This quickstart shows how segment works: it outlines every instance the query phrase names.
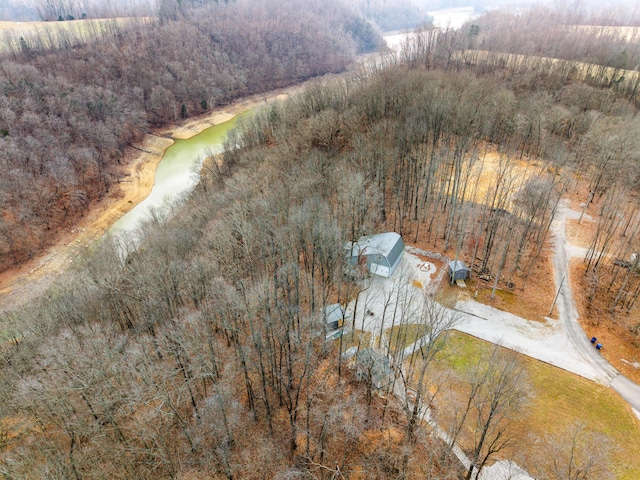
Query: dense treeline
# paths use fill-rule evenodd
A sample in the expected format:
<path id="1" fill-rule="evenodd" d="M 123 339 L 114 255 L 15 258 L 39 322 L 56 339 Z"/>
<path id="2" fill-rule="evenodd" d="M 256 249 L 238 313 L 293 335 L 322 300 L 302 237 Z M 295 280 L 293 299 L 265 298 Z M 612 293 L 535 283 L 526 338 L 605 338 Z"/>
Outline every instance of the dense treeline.
<path id="1" fill-rule="evenodd" d="M 145 16 L 156 15 L 159 1 L 154 0 L 48 0 L 44 1 L 36 0 L 4 0 L 0 10 L 0 20 L 17 21 L 55 21 L 86 18 L 105 18 L 127 16 Z"/>
<path id="2" fill-rule="evenodd" d="M 400 231 L 406 240 L 472 259 L 475 270 L 493 282 L 521 287 L 543 244 L 569 172 L 579 169 L 598 183 L 600 192 L 613 176 L 594 154 L 598 141 L 607 138 L 607 121 L 630 122 L 635 108 L 612 92 L 566 81 L 543 83 L 533 96 L 521 74 L 476 66 L 476 72 L 459 72 L 461 64 L 448 54 L 457 38 L 450 32 L 426 31 L 413 48 L 402 52 L 408 64 L 313 85 L 292 101 L 260 111 L 230 137 L 221 163 L 211 168 L 186 206 L 153 218 L 142 232 L 142 246 L 137 250 L 125 240 L 109 239 L 68 281 L 33 306 L 3 316 L 1 387 L 3 471 L 6 476 L 115 477 L 153 478 L 205 474 L 228 478 L 263 477 L 329 478 L 335 476 L 458 478 L 460 473 L 444 445 L 429 435 L 429 427 L 420 422 L 420 409 L 433 400 L 427 392 L 437 380 L 432 369 L 449 325 L 443 309 L 434 304 L 397 322 L 426 324 L 432 340 L 410 378 L 417 378 L 418 406 L 376 399 L 370 377 L 350 373 L 342 363 L 342 342 L 325 342 L 320 310 L 329 303 L 351 299 L 363 287 L 344 278 L 343 241 L 385 229 Z M 477 466 L 507 445 L 509 418 L 527 396 L 520 367 L 493 351 L 470 378 L 453 377 L 453 390 L 469 392 L 467 401 L 442 404 L 442 419 L 454 439 L 470 429 L 496 435 L 483 444 L 465 444 Z M 621 154 L 616 169 L 630 185 L 638 180 L 637 164 Z M 389 316 L 397 304 L 417 301 L 389 291 Z M 382 335 L 375 343 L 400 362 L 397 345 L 381 345 Z M 499 417 L 486 417 L 489 395 L 500 409 Z M 491 384 L 513 395 L 496 399 Z M 440 36 L 437 44 L 429 43 L 430 35 Z"/>
<path id="3" fill-rule="evenodd" d="M 584 62 L 621 69 L 637 70 L 640 63 L 640 37 L 619 28 L 602 26 L 612 23 L 588 15 L 579 11 L 568 10 L 564 11 L 547 7 L 540 7 L 523 13 L 518 13 L 501 10 L 492 11 L 473 21 L 473 26 L 469 26 L 469 47 L 499 52 L 524 54 Z M 625 22 L 633 22 L 633 18 L 626 17 Z"/>
<path id="4" fill-rule="evenodd" d="M 16 41 L 8 59 L 3 60 L 0 70 L 0 156 L 3 174 L 1 187 L 2 213 L 0 220 L 0 268 L 28 258 L 51 239 L 51 232 L 72 222 L 86 211 L 90 202 L 103 196 L 119 178 L 117 165 L 123 161 L 125 149 L 151 128 L 204 112 L 238 97 L 283 86 L 324 73 L 345 70 L 362 41 L 363 48 L 374 48 L 380 38 L 357 22 L 364 22 L 335 2 L 324 3 L 322 7 L 314 7 L 302 1 L 284 0 L 277 3 L 239 1 L 181 10 L 170 19 L 126 28 L 118 23 L 86 23 L 87 30 L 78 30 L 84 38 L 51 38 L 43 31 L 38 37 Z M 108 28 L 108 35 L 90 30 Z"/>

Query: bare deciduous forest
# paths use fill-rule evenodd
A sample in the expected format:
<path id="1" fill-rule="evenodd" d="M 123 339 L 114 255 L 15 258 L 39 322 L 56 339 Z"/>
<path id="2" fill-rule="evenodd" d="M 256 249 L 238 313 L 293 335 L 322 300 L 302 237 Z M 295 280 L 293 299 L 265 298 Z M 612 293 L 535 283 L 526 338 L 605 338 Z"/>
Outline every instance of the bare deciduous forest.
<path id="1" fill-rule="evenodd" d="M 160 20 L 152 23 L 142 21 L 137 25 L 87 23 L 88 28 L 100 31 L 77 30 L 84 38 L 52 37 L 41 31 L 40 35 L 7 39 L 5 56 L 0 71 L 0 156 L 2 163 L 0 238 L 1 269 L 28 258 L 51 240 L 51 232 L 71 224 L 88 209 L 91 202 L 102 197 L 120 179 L 118 166 L 129 147 L 151 128 L 204 112 L 239 97 L 288 85 L 317 75 L 345 70 L 356 52 L 377 47 L 381 40 L 363 26 L 366 22 L 342 7 L 329 3 L 322 9 L 315 9 L 291 1 L 267 8 L 264 2 L 238 2 L 194 8 L 165 9 Z"/>
<path id="2" fill-rule="evenodd" d="M 562 194 L 584 180 L 603 209 L 586 267 L 597 276 L 620 228 L 638 229 L 635 213 L 613 209 L 639 184 L 636 92 L 599 81 L 579 81 L 569 69 L 548 71 L 535 64 L 512 70 L 478 56 L 469 62 L 454 53 L 471 47 L 483 31 L 468 25 L 459 31 L 424 29 L 397 56 L 335 78 L 317 80 L 292 100 L 261 109 L 230 135 L 220 162 L 205 170 L 196 191 L 183 204 L 155 214 L 141 230 L 141 246 L 122 238 L 106 238 L 42 298 L 19 310 L 2 313 L 0 356 L 0 474 L 6 477 L 103 478 L 475 478 L 452 454 L 451 444 L 461 443 L 477 469 L 520 450 L 519 445 L 549 445 L 548 452 L 525 466 L 540 479 L 559 479 L 591 453 L 584 479 L 613 478 L 606 439 L 578 425 L 561 438 L 526 439 L 518 435 L 518 420 L 530 397 L 530 386 L 519 356 L 496 347 L 482 351 L 464 372 L 446 368 L 448 337 L 453 319 L 442 305 L 428 298 L 421 311 L 397 319 L 397 326 L 419 325 L 429 338 L 403 371 L 401 334 L 379 346 L 393 366 L 390 384 L 376 389 L 373 360 L 349 369 L 342 352 L 376 343 L 358 331 L 327 342 L 322 310 L 327 304 L 353 300 L 363 286 L 345 273 L 344 242 L 366 234 L 393 229 L 409 244 L 471 259 L 471 269 L 494 288 L 527 290 L 527 278 L 548 241 L 550 225 Z M 213 5 L 215 19 L 195 9 L 131 31 L 119 31 L 103 45 L 45 52 L 19 51 L 2 67 L 7 104 L 2 112 L 6 164 L 4 181 L 6 254 L 27 255 L 14 250 L 66 220 L 60 209 L 79 213 L 116 178 L 121 150 L 152 125 L 162 125 L 239 95 L 346 68 L 358 46 L 339 23 L 329 22 L 334 31 L 320 32 L 314 11 L 293 12 L 302 3 L 284 2 L 281 18 L 246 2 L 231 6 Z M 617 302 L 633 310 L 640 278 L 634 265 L 610 280 Z M 420 421 L 429 407 L 451 440 L 433 435 L 433 425 Z M 10 242 L 19 218 L 33 219 L 21 242 Z M 416 393 L 412 402 L 401 402 L 392 393 L 405 382 Z M 389 292 L 389 303 L 415 301 L 399 288 Z M 580 443 L 570 459 L 560 445 Z M 637 251 L 634 235 L 628 235 L 625 252 Z M 490 168 L 492 180 L 482 186 L 479 178 Z M 76 203 L 60 204 L 70 190 Z M 82 70 L 84 78 L 66 78 Z"/>
<path id="3" fill-rule="evenodd" d="M 561 10 L 544 7 L 539 7 L 522 16 L 501 9 L 488 13 L 469 26 L 469 48 L 474 48 L 499 52 L 541 56 L 590 63 L 622 69 L 637 69 L 640 58 L 639 39 L 637 28 L 613 28 L 619 24 L 616 17 L 604 17 L 594 18 L 569 8 Z M 591 82 L 599 82 L 600 78 L 593 78 Z M 593 76 L 597 77 L 598 73 L 594 71 Z"/>
<path id="4" fill-rule="evenodd" d="M 637 118 L 640 57 L 638 27 L 615 27 L 628 18 L 633 22 L 633 17 L 613 13 L 592 18 L 580 13 L 539 8 L 523 16 L 494 12 L 467 26 L 468 49 L 461 57 L 475 69 L 496 71 L 509 62 L 516 88 L 529 90 L 543 86 L 554 102 L 546 117 L 551 123 L 549 130 L 561 141 L 540 152 L 545 159 L 562 158 L 563 165 L 571 164 L 575 175 L 574 182 L 580 194 L 575 203 L 584 215 L 588 208 L 595 212 L 596 226 L 582 226 L 580 220 L 572 227 L 574 231 L 582 231 L 585 253 L 582 264 L 574 269 L 580 276 L 581 311 L 584 325 L 597 331 L 616 331 L 610 337 L 612 341 L 621 339 L 629 356 L 636 356 L 640 341 L 640 317 L 637 309 L 640 287 L 637 263 L 638 240 L 637 193 L 639 177 L 640 153 Z M 519 54 L 518 63 L 507 61 L 503 53 Z M 630 369 L 627 374 L 637 378 L 637 373 Z M 479 49 L 491 51 L 489 55 L 480 54 Z M 626 369 L 625 365 L 619 362 L 616 367 Z"/>

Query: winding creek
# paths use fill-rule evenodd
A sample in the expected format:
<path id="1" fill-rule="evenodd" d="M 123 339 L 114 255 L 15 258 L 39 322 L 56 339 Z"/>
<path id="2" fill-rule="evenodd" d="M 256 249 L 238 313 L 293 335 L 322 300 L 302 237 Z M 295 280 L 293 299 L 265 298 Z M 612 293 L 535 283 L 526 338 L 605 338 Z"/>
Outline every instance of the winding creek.
<path id="1" fill-rule="evenodd" d="M 46 289 L 53 279 L 68 268 L 82 252 L 106 233 L 134 237 L 135 231 L 143 220 L 149 217 L 151 212 L 175 203 L 180 197 L 189 193 L 197 184 L 199 169 L 206 155 L 221 152 L 227 134 L 243 116 L 248 116 L 261 105 L 286 98 L 305 87 L 303 83 L 292 87 L 239 100 L 233 107 L 223 108 L 204 119 L 195 119 L 191 126 L 177 126 L 178 134 L 163 134 L 156 145 L 149 146 L 150 151 L 143 149 L 152 159 L 156 147 L 172 142 L 171 146 L 164 151 L 155 171 L 153 187 L 149 195 L 143 200 L 136 199 L 126 200 L 131 193 L 125 194 L 124 200 L 112 199 L 90 212 L 74 227 L 49 248 L 36 257 L 24 264 L 0 273 L 0 310 L 12 308 L 28 302 Z M 384 38 L 392 49 L 411 33 L 404 32 L 395 34 L 387 34 Z M 139 173 L 141 163 L 127 180 L 139 184 L 146 173 Z M 212 124 L 217 117 L 219 124 L 208 127 L 203 126 Z M 198 132 L 188 139 L 190 132 Z M 362 61 L 366 62 L 368 57 L 363 57 Z"/>
<path id="2" fill-rule="evenodd" d="M 115 222 L 107 231 L 111 234 L 132 234 L 143 220 L 147 219 L 151 211 L 160 209 L 175 202 L 182 196 L 189 193 L 195 186 L 198 180 L 198 173 L 204 159 L 208 155 L 222 152 L 223 144 L 228 132 L 235 126 L 240 118 L 250 115 L 253 110 L 249 109 L 227 121 L 210 127 L 188 139 L 176 139 L 173 144 L 166 150 L 156 170 L 154 185 L 152 190 L 148 197 Z"/>
<path id="3" fill-rule="evenodd" d="M 107 231 L 111 234 L 132 235 L 140 223 L 148 217 L 151 211 L 160 209 L 175 202 L 194 188 L 198 180 L 198 172 L 206 155 L 221 152 L 226 135 L 236 124 L 239 118 L 250 115 L 253 109 L 251 108 L 225 122 L 210 127 L 190 138 L 182 140 L 176 139 L 174 144 L 167 149 L 156 170 L 154 186 L 148 197 L 114 223 Z M 473 6 L 464 8 L 450 9 L 428 12 L 434 18 L 435 26 L 457 28 L 474 15 Z M 410 33 L 403 32 L 384 35 L 385 40 L 390 48 L 397 50 Z"/>

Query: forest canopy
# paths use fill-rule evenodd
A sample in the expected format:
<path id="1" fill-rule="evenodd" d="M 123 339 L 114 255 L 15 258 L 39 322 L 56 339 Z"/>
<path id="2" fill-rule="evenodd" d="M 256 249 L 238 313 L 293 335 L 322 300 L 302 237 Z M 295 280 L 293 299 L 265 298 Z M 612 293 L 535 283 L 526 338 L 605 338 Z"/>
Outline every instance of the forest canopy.
<path id="1" fill-rule="evenodd" d="M 606 122 L 626 122 L 637 131 L 636 108 L 626 91 L 587 85 L 550 70 L 543 77 L 536 68 L 511 70 L 489 63 L 464 64 L 451 54 L 467 34 L 426 30 L 384 69 L 373 66 L 334 80 L 317 81 L 288 102 L 260 110 L 231 136 L 219 167 L 206 174 L 192 197 L 165 217 L 156 214 L 142 230 L 143 246 L 138 249 L 123 239 L 107 239 L 68 279 L 43 299 L 3 318 L 9 340 L 2 345 L 2 414 L 16 422 L 4 427 L 11 441 L 3 453 L 7 475 L 91 476 L 98 469 L 112 476 L 169 477 L 215 472 L 221 479 L 251 476 L 309 478 L 341 472 L 355 476 L 365 468 L 368 478 L 433 476 L 456 479 L 462 474 L 446 445 L 429 435 L 429 428 L 417 421 L 417 410 L 375 393 L 371 382 L 342 367 L 342 343 L 326 341 L 320 313 L 326 304 L 352 300 L 362 287 L 344 275 L 344 241 L 381 230 L 396 230 L 407 241 L 451 252 L 463 251 L 474 260 L 474 272 L 521 288 L 544 243 L 560 197 L 575 170 L 597 181 L 599 193 L 632 186 L 638 181 L 637 163 L 621 153 L 615 160 L 620 176 L 603 175 L 597 146 L 610 137 Z M 527 396 L 526 379 L 514 357 L 493 349 L 465 374 L 449 376 L 436 385 L 469 393 L 467 412 L 443 400 L 437 407 L 450 432 L 461 435 L 482 421 L 481 395 L 492 395 L 480 379 L 490 378 L 513 394 L 504 405 L 522 409 Z M 413 370 L 424 382 L 425 403 L 431 399 L 427 386 L 440 381 L 434 370 L 449 326 L 442 305 L 427 301 L 419 317 L 435 341 Z M 497 158 L 495 178 L 483 192 L 476 183 L 489 157 Z M 510 427 L 508 407 L 496 427 L 498 445 Z M 485 462 L 486 444 L 468 448 L 477 462 Z M 397 302 L 416 301 L 393 291 Z M 419 321 L 407 316 L 399 324 Z M 636 149 L 630 136 L 624 144 Z"/>
<path id="2" fill-rule="evenodd" d="M 357 329 L 354 313 L 345 335 L 329 338 L 322 312 L 327 305 L 356 302 L 369 280 L 345 274 L 345 242 L 380 231 L 397 230 L 408 244 L 446 264 L 446 255 L 466 257 L 476 278 L 508 292 L 523 291 L 549 238 L 549 229 L 564 193 L 579 179 L 600 202 L 600 215 L 586 261 L 595 297 L 608 283 L 619 309 L 631 310 L 640 294 L 638 266 L 629 264 L 604 283 L 604 266 L 614 233 L 624 237 L 619 256 L 640 251 L 637 190 L 640 184 L 638 98 L 634 83 L 612 82 L 605 68 L 581 78 L 568 58 L 550 65 L 541 54 L 511 64 L 497 47 L 491 55 L 479 55 L 475 36 L 498 43 L 497 35 L 479 21 L 460 30 L 423 28 L 398 53 L 336 77 L 318 79 L 290 100 L 260 109 L 228 137 L 225 152 L 205 170 L 196 191 L 183 203 L 153 214 L 140 230 L 140 243 L 108 236 L 43 296 L 17 310 L 0 313 L 0 474 L 9 477 L 112 478 L 421 478 L 460 479 L 465 473 L 449 447 L 458 442 L 478 469 L 497 456 L 548 446 L 548 455 L 531 455 L 529 467 L 545 479 L 588 458 L 591 478 L 611 478 L 607 436 L 590 434 L 578 423 L 559 438 L 519 438 L 518 423 L 527 407 L 532 387 L 518 355 L 495 347 L 481 348 L 471 361 L 450 369 L 449 334 L 457 315 L 412 283 L 405 289 L 399 276 L 380 300 L 397 330 L 375 334 Z M 2 159 L 6 159 L 3 196 L 3 238 L 10 240 L 25 219 L 40 218 L 22 241 L 61 223 L 58 210 L 81 212 L 92 198 L 84 189 L 91 183 L 105 190 L 116 180 L 121 150 L 151 128 L 255 91 L 346 68 L 358 48 L 353 36 L 360 23 L 316 25 L 320 12 L 300 14 L 293 0 L 283 20 L 255 2 L 208 6 L 216 17 L 202 16 L 203 9 L 170 12 L 159 22 L 114 32 L 113 40 L 97 46 L 98 58 L 87 55 L 89 44 L 67 49 L 18 44 L 2 67 Z M 374 359 L 346 363 L 345 350 L 378 350 L 389 363 L 389 382 L 382 387 L 373 383 Z M 405 359 L 405 339 L 409 330 L 421 332 L 426 342 Z M 443 442 L 422 419 L 428 410 L 452 439 Z M 414 398 L 393 395 L 402 385 L 411 387 Z M 247 29 L 240 34 L 234 22 L 240 15 Z M 398 304 L 422 306 L 415 311 L 396 309 Z M 580 446 L 566 455 L 558 445 Z"/>
<path id="3" fill-rule="evenodd" d="M 45 30 L 34 36 L 16 38 L 6 43 L 0 74 L 0 162 L 4 173 L 0 185 L 2 212 L 0 219 L 0 269 L 27 259 L 51 240 L 50 233 L 73 222 L 87 210 L 91 202 L 104 196 L 119 179 L 118 165 L 123 162 L 126 150 L 152 128 L 205 112 L 214 106 L 226 104 L 236 98 L 285 86 L 322 74 L 343 71 L 358 52 L 377 48 L 382 40 L 365 21 L 336 2 L 324 2 L 322 7 L 314 7 L 301 0 L 282 0 L 275 6 L 273 2 L 240 0 L 179 10 L 157 22 L 142 21 L 130 23 L 88 23 L 86 28 L 100 31 L 81 30 L 52 38 Z"/>

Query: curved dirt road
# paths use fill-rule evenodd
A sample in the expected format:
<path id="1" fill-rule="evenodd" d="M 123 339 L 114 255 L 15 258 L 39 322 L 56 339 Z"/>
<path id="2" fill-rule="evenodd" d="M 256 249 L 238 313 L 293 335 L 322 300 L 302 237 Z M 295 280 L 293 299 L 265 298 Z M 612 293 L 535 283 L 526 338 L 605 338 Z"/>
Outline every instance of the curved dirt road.
<path id="1" fill-rule="evenodd" d="M 568 209 L 566 200 L 562 200 L 558 208 L 552 229 L 554 240 L 555 252 L 553 257 L 556 287 L 562 284 L 561 290 L 557 302 L 559 317 L 563 328 L 585 362 L 589 363 L 593 368 L 600 372 L 601 377 L 628 402 L 635 411 L 636 415 L 640 416 L 640 387 L 619 372 L 593 347 L 578 321 L 578 313 L 572 296 L 569 278 L 569 262 L 572 248 L 566 237 L 565 230 L 567 214 L 572 211 Z"/>

